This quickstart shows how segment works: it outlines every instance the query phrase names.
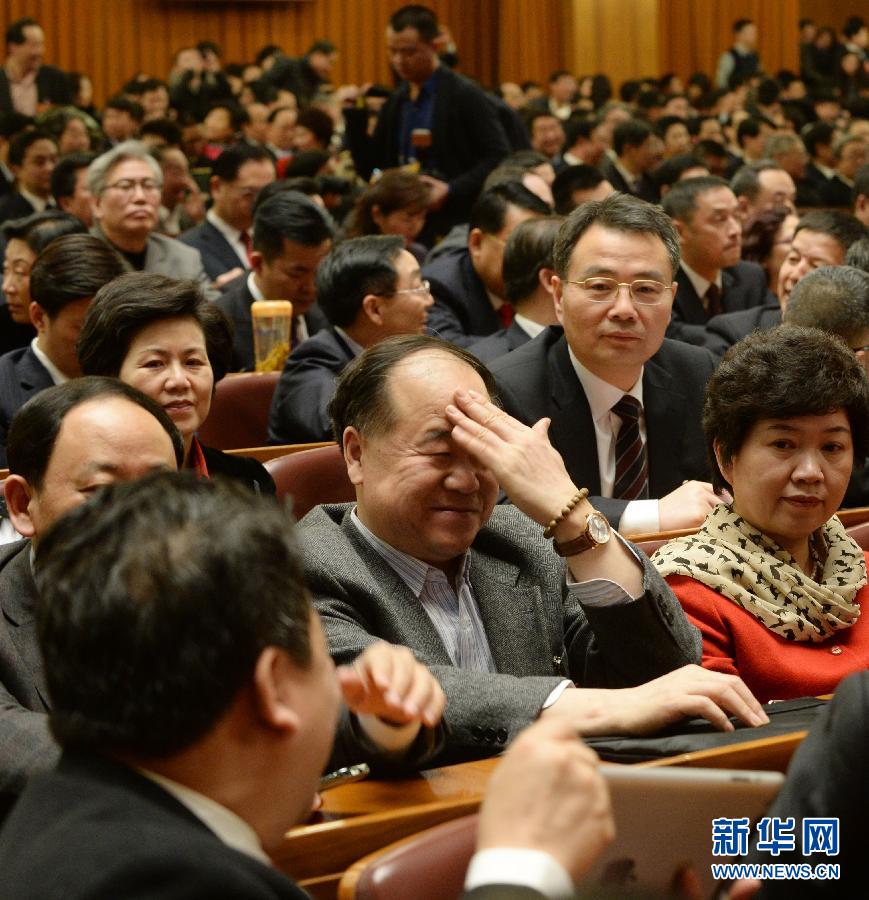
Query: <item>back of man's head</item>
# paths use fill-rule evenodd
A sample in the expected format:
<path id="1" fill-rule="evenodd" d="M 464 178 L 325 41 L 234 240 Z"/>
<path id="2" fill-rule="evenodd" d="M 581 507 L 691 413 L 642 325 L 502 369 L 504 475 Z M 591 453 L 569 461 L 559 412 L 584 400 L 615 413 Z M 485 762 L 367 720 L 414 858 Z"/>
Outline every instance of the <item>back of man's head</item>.
<path id="1" fill-rule="evenodd" d="M 329 408 L 335 438 L 340 445 L 346 427 L 353 426 L 362 438 L 379 436 L 392 430 L 397 423 L 397 415 L 392 403 L 389 388 L 389 379 L 396 367 L 413 355 L 426 351 L 436 351 L 465 363 L 480 376 L 491 398 L 496 395 L 494 378 L 486 366 L 465 349 L 443 340 L 425 335 L 414 334 L 391 337 L 369 348 L 346 367 L 339 378 Z"/>
<path id="2" fill-rule="evenodd" d="M 845 262 L 847 266 L 851 266 L 865 272 L 869 273 L 869 237 L 864 237 L 851 244 L 847 252 Z"/>
<path id="3" fill-rule="evenodd" d="M 558 173 L 552 186 L 556 213 L 562 216 L 567 215 L 578 205 L 576 195 L 594 192 L 606 179 L 599 169 L 593 166 L 582 164 L 567 167 Z"/>
<path id="4" fill-rule="evenodd" d="M 50 318 L 54 318 L 69 304 L 79 300 L 92 298 L 102 286 L 124 273 L 124 267 L 117 253 L 99 238 L 88 234 L 68 234 L 52 240 L 37 258 L 31 271 L 30 284 L 31 297 L 45 312 Z"/>
<path id="5" fill-rule="evenodd" d="M 793 289 L 783 316 L 783 323 L 817 328 L 841 336 L 851 347 L 855 340 L 863 340 L 869 332 L 869 274 L 851 266 L 826 266 L 814 270 L 801 279 Z"/>
<path id="6" fill-rule="evenodd" d="M 722 188 L 729 189 L 727 181 L 717 176 L 707 175 L 682 180 L 675 183 L 664 198 L 662 204 L 664 211 L 673 219 L 677 219 L 684 223 L 690 223 L 697 208 L 697 201 L 701 196 L 709 191 Z"/>
<path id="7" fill-rule="evenodd" d="M 92 153 L 77 152 L 63 157 L 59 160 L 52 173 L 51 182 L 51 192 L 55 200 L 59 203 L 61 199 L 72 197 L 75 193 L 78 173 L 83 169 L 87 169 L 95 157 Z"/>
<path id="8" fill-rule="evenodd" d="M 344 241 L 336 246 L 318 267 L 316 277 L 316 290 L 318 306 L 326 316 L 331 325 L 345 328 L 352 325 L 362 310 L 364 298 L 369 294 L 386 295 L 395 290 L 397 281 L 396 260 L 399 254 L 404 248 L 404 240 L 399 236 L 376 235 L 360 237 Z"/>
<path id="9" fill-rule="evenodd" d="M 553 257 L 556 272 L 563 279 L 567 278 L 570 261 L 574 248 L 584 233 L 594 225 L 620 232 L 647 234 L 657 237 L 663 242 L 673 274 L 678 270 L 680 259 L 680 248 L 678 235 L 669 216 L 659 207 L 628 194 L 616 192 L 602 201 L 590 201 L 577 208 L 567 218 L 561 227 L 556 240 Z"/>
<path id="10" fill-rule="evenodd" d="M 284 240 L 310 247 L 317 246 L 334 236 L 334 227 L 323 209 L 307 196 L 297 191 L 278 191 L 254 207 L 253 246 L 268 262 L 282 254 Z"/>
<path id="11" fill-rule="evenodd" d="M 527 220 L 519 224 L 513 231 L 507 241 L 504 252 L 503 273 L 505 288 L 505 299 L 520 311 L 524 301 L 532 296 L 540 286 L 539 275 L 542 269 L 553 269 L 553 251 L 555 239 L 563 220 L 562 216 L 548 216 Z"/>
<path id="12" fill-rule="evenodd" d="M 166 758 L 190 747 L 212 729 L 251 680 L 261 652 L 269 647 L 280 648 L 301 670 L 310 667 L 312 652 L 310 637 L 311 608 L 303 577 L 289 512 L 234 484 L 161 472 L 133 483 L 112 485 L 58 522 L 41 545 L 35 574 L 40 598 L 36 613 L 52 703 L 50 725 L 61 745 L 129 756 L 141 760 Z"/>
<path id="13" fill-rule="evenodd" d="M 152 415 L 171 438 L 179 467 L 183 463 L 184 451 L 180 435 L 171 419 L 159 404 L 136 389 L 115 378 L 90 376 L 74 379 L 41 391 L 29 400 L 14 416 L 7 437 L 7 457 L 10 474 L 22 476 L 33 489 L 41 488 L 64 419 L 71 411 L 85 403 L 114 397 L 124 399 L 139 406 Z"/>
<path id="14" fill-rule="evenodd" d="M 511 181 L 495 185 L 482 193 L 470 211 L 469 226 L 471 230 L 478 229 L 487 234 L 497 235 L 504 227 L 508 210 L 511 205 L 537 215 L 547 215 L 551 213 L 550 207 L 536 195 L 518 181 Z"/>
<path id="15" fill-rule="evenodd" d="M 785 171 L 780 165 L 770 160 L 765 160 L 741 166 L 736 172 L 729 185 L 737 197 L 745 197 L 749 200 L 754 200 L 760 192 L 760 175 L 766 171 Z"/>
<path id="16" fill-rule="evenodd" d="M 825 146 L 832 145 L 836 132 L 835 126 L 823 121 L 814 123 L 803 130 L 802 135 L 803 141 L 807 151 L 812 157 L 815 157 L 819 146 Z"/>
<path id="17" fill-rule="evenodd" d="M 22 240 L 37 256 L 54 239 L 63 235 L 86 233 L 86 228 L 80 220 L 68 214 L 55 209 L 48 208 L 42 212 L 36 212 L 26 217 L 7 222 L 0 228 L 0 232 L 7 242 L 12 239 Z"/>

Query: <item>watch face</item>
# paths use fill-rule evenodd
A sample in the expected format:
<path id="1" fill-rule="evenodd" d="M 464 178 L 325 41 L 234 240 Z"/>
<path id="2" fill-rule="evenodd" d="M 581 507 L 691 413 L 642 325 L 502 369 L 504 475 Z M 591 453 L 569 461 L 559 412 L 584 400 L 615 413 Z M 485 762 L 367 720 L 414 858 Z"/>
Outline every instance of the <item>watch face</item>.
<path id="1" fill-rule="evenodd" d="M 595 512 L 587 519 L 588 534 L 596 544 L 604 543 L 609 540 L 611 530 L 608 522 L 605 516 L 599 512 Z"/>

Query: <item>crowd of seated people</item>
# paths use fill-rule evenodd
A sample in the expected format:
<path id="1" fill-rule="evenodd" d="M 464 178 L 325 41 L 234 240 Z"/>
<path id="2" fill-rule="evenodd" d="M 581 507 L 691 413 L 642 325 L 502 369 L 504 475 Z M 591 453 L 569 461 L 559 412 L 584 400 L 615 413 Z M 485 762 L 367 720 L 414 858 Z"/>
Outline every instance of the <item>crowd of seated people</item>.
<path id="1" fill-rule="evenodd" d="M 519 733 L 531 726 L 548 752 L 572 743 L 590 829 L 585 850 L 525 840 L 554 859 L 560 897 L 609 837 L 605 790 L 576 735 L 647 735 L 696 715 L 722 730 L 767 724 L 765 702 L 830 692 L 869 663 L 862 619 L 868 558 L 834 513 L 869 503 L 869 25 L 856 15 L 836 29 L 800 22 L 800 71 L 765 72 L 754 21 L 734 22 L 732 47 L 685 82 L 672 72 L 612 86 L 608 78 L 555 70 L 546 84 L 505 82 L 489 90 L 462 74 L 456 44 L 430 8 L 411 4 L 391 14 L 384 45 L 396 87 L 333 85 L 337 46 L 322 38 L 297 58 L 270 44 L 249 61 L 228 64 L 211 40 L 177 50 L 171 72 L 139 72 L 97 108 L 88 77 L 46 64 L 42 27 L 30 17 L 9 24 L 0 83 L 0 465 L 8 465 L 0 526 L 0 718 L 0 818 L 23 793 L 16 839 L 0 831 L 0 866 L 21 890 L 57 858 L 20 855 L 14 844 L 61 801 L 82 804 L 82 820 L 60 821 L 86 858 L 89 843 L 131 840 L 93 823 L 85 796 L 106 791 L 187 841 L 189 811 L 247 859 L 203 884 L 204 897 L 224 877 L 263 880 L 273 896 L 300 896 L 256 867 L 310 805 L 316 774 L 354 753 L 382 771 L 451 763 L 509 751 L 505 769 L 546 762 Z M 221 379 L 268 368 L 279 373 L 262 444 L 337 443 L 356 502 L 320 504 L 292 528 L 274 502 L 275 482 L 260 461 L 207 446 L 198 437 Z M 285 356 L 263 361 L 256 348 L 257 315 L 270 300 L 291 302 Z M 284 752 L 303 759 L 273 817 L 253 810 L 274 790 Z M 136 861 L 114 873 L 79 867 L 83 896 L 110 875 L 122 893 Z M 486 804 L 514 811 L 523 798 L 505 776 Z M 682 534 L 649 558 L 630 540 L 672 530 Z M 195 717 L 196 708 L 212 670 L 221 669 L 223 696 Z M 257 771 L 236 794 L 229 764 L 198 775 L 220 756 Z M 491 813 L 481 826 L 481 847 L 513 846 Z M 102 667 L 118 667 L 127 697 L 115 705 Z M 493 862 L 472 896 L 499 896 Z M 114 656 L 97 653 L 99 640 L 118 629 Z M 173 878 L 172 840 L 154 842 Z M 789 790 L 779 808 L 804 810 L 799 790 Z M 218 868 L 221 854 L 203 843 L 199 851 Z M 299 603 L 282 612 L 279 586 Z M 145 716 L 164 706 L 152 736 Z M 148 680 L 163 640 L 168 654 Z"/>

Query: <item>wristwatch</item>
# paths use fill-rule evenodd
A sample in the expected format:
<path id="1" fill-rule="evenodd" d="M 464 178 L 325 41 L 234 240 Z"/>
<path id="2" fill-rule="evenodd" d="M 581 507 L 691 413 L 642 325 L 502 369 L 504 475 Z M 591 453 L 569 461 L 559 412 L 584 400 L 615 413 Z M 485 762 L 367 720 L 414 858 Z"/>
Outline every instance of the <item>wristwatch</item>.
<path id="1" fill-rule="evenodd" d="M 563 543 L 553 542 L 554 551 L 561 557 L 570 557 L 594 548 L 609 541 L 612 533 L 611 527 L 607 519 L 601 512 L 595 510 L 586 518 L 586 528 L 578 537 Z"/>

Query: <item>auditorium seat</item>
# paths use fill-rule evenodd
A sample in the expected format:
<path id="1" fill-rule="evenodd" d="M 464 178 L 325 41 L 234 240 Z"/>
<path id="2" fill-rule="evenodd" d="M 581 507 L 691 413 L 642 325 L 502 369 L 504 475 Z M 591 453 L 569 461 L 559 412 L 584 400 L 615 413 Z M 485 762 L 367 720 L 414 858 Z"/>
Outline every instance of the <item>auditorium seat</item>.
<path id="1" fill-rule="evenodd" d="M 278 372 L 263 373 L 244 373 L 228 375 L 217 383 L 209 415 L 199 430 L 198 437 L 207 446 L 222 450 L 261 446 L 266 444 L 268 439 L 268 420 L 272 397 L 280 376 Z"/>
<path id="2" fill-rule="evenodd" d="M 344 874 L 339 885 L 338 900 L 440 900 L 445 897 L 456 897 L 461 894 L 467 867 L 474 852 L 478 815 L 471 815 L 447 822 L 392 844 L 357 861 Z"/>
<path id="3" fill-rule="evenodd" d="M 852 526 L 846 529 L 848 533 L 864 551 L 869 549 L 869 522 L 863 522 L 863 523 Z"/>
<path id="4" fill-rule="evenodd" d="M 329 445 L 276 458 L 263 463 L 275 482 L 279 500 L 289 495 L 293 500 L 293 508 L 297 519 L 301 519 L 308 511 L 318 504 L 348 502 L 355 500 L 355 491 L 347 475 L 341 447 L 336 444 Z"/>

